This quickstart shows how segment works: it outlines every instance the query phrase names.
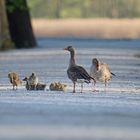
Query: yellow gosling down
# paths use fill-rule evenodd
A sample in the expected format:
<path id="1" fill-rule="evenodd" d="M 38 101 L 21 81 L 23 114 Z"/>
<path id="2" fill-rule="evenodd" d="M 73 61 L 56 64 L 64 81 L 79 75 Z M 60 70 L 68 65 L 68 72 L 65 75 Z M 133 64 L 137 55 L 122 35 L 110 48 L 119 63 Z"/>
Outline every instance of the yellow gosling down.
<path id="1" fill-rule="evenodd" d="M 53 91 L 61 91 L 66 92 L 66 89 L 67 85 L 65 84 L 59 83 L 61 82 L 52 82 L 49 87 L 50 90 Z"/>
<path id="2" fill-rule="evenodd" d="M 10 72 L 9 74 L 8 72 L 8 77 L 10 82 L 13 86 L 13 90 L 17 90 L 19 85 L 23 84 L 21 83 L 23 82 L 19 79 L 19 75 L 15 72 Z"/>

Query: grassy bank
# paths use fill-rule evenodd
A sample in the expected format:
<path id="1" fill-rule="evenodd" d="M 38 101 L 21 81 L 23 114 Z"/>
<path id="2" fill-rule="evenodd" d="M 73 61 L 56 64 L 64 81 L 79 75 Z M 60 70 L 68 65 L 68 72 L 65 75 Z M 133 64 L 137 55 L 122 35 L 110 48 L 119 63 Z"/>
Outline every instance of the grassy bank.
<path id="1" fill-rule="evenodd" d="M 39 19 L 33 19 L 32 22 L 34 30 L 36 36 L 43 36 L 52 37 L 57 36 L 62 37 L 67 36 L 82 37 L 86 37 L 105 38 L 112 39 L 116 38 L 121 39 L 119 38 L 131 39 L 135 39 L 140 38 L 140 19 L 65 19 L 57 20 Z"/>

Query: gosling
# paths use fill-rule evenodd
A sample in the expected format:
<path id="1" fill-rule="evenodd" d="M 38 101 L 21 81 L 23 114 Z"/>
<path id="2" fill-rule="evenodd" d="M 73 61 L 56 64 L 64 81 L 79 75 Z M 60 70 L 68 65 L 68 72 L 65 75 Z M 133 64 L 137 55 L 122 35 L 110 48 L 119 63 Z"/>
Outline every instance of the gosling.
<path id="1" fill-rule="evenodd" d="M 61 91 L 65 92 L 66 90 L 67 85 L 63 84 L 59 82 L 54 82 L 50 84 L 49 89 L 53 91 Z"/>
<path id="2" fill-rule="evenodd" d="M 29 90 L 30 90 L 32 86 L 33 88 L 34 86 L 35 90 L 38 83 L 38 78 L 35 73 L 32 73 L 28 80 Z"/>
<path id="3" fill-rule="evenodd" d="M 29 87 L 29 79 L 30 78 L 26 77 L 22 80 L 25 81 L 26 81 L 26 85 L 25 86 L 27 90 L 45 90 L 46 86 L 46 84 L 37 83 L 36 87 L 36 89 L 34 85 L 30 85 Z"/>
<path id="4" fill-rule="evenodd" d="M 19 85 L 23 84 L 22 83 L 22 82 L 19 78 L 18 74 L 14 72 L 10 72 L 8 75 L 8 77 L 10 81 L 10 82 L 13 86 L 13 90 L 17 90 Z"/>

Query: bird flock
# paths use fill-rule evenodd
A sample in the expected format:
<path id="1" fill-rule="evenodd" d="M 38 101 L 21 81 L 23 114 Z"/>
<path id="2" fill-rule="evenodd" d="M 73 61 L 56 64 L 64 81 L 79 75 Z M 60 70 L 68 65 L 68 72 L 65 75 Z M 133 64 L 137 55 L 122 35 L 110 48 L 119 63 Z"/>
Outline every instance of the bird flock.
<path id="1" fill-rule="evenodd" d="M 68 78 L 72 81 L 73 85 L 73 91 L 71 92 L 75 93 L 76 91 L 76 84 L 79 83 L 81 84 L 81 94 L 83 91 L 83 84 L 86 83 L 88 84 L 91 83 L 93 88 L 92 90 L 93 92 L 98 91 L 95 86 L 97 81 L 102 82 L 105 84 L 105 88 L 104 89 L 106 93 L 107 89 L 108 81 L 111 80 L 112 76 L 115 76 L 115 74 L 111 72 L 111 71 L 108 65 L 100 61 L 99 59 L 95 58 L 92 59 L 92 63 L 90 68 L 89 73 L 85 70 L 85 68 L 76 64 L 75 57 L 75 49 L 71 46 L 67 46 L 69 47 L 64 48 L 64 50 L 69 52 L 70 53 L 69 66 L 68 64 L 67 74 Z M 10 72 L 8 75 L 9 80 L 13 87 L 13 90 L 17 90 L 18 86 L 22 84 L 22 80 L 26 82 L 25 87 L 27 90 L 43 90 L 46 88 L 46 84 L 39 83 L 39 79 L 37 75 L 33 72 L 29 77 L 25 77 L 24 79 L 20 80 L 19 75 L 15 72 Z M 51 90 L 62 91 L 66 91 L 66 89 L 67 85 L 60 82 L 54 82 L 50 84 L 49 89 Z"/>

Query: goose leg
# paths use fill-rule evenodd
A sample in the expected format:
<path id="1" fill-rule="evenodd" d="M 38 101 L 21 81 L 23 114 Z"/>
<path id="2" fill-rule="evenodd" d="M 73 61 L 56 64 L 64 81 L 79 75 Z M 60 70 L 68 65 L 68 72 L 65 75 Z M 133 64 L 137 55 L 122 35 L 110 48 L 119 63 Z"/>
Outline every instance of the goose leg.
<path id="1" fill-rule="evenodd" d="M 31 85 L 29 85 L 29 90 L 31 90 Z"/>
<path id="2" fill-rule="evenodd" d="M 37 87 L 36 89 L 37 85 L 35 83 L 34 87 L 35 85 L 34 90 L 37 90 Z"/>
<path id="3" fill-rule="evenodd" d="M 83 91 L 83 83 L 81 83 L 81 94 Z"/>
<path id="4" fill-rule="evenodd" d="M 93 87 L 93 92 L 97 91 L 96 90 L 96 86 L 95 88 L 96 82 L 95 80 L 93 83 L 92 81 Z"/>
<path id="5" fill-rule="evenodd" d="M 107 90 L 107 81 L 105 79 L 105 93 Z"/>
<path id="6" fill-rule="evenodd" d="M 75 87 L 76 83 L 74 81 L 73 86 L 73 93 L 75 93 Z"/>

